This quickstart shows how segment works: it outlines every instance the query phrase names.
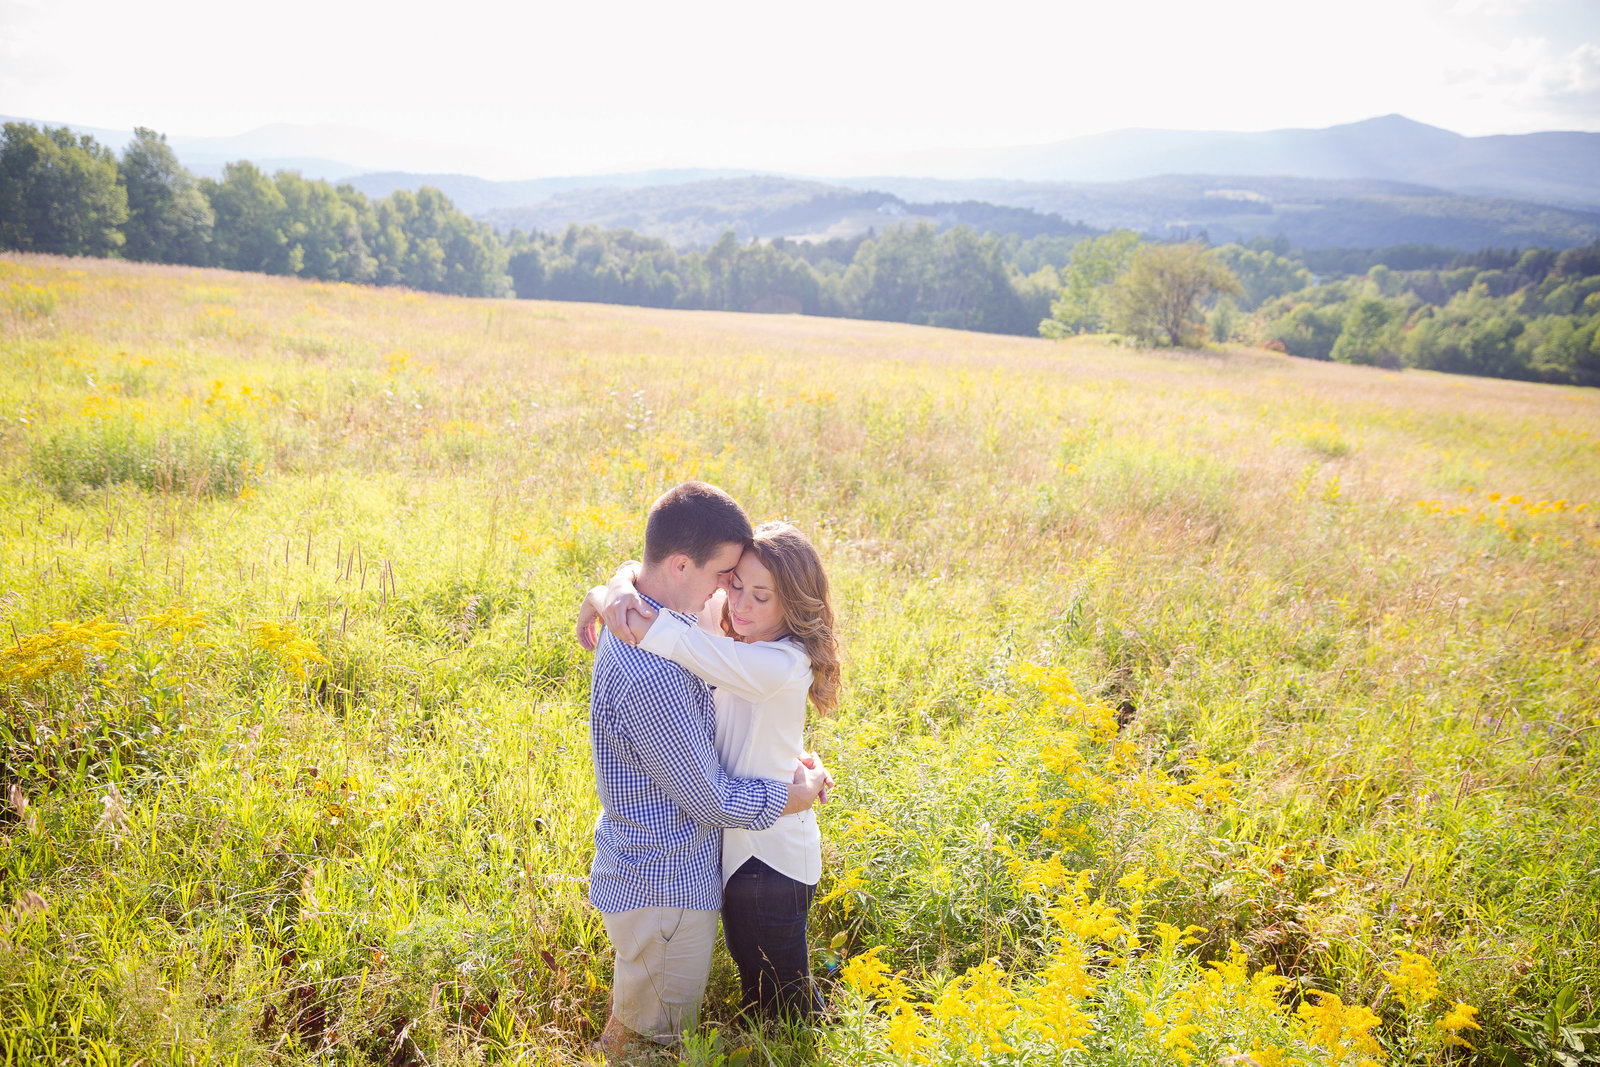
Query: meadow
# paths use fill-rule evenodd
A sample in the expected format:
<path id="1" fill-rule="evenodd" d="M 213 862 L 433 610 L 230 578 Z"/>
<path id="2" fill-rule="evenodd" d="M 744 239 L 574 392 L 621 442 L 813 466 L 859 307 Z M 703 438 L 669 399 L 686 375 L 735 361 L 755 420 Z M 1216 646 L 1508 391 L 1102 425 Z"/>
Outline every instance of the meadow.
<path id="1" fill-rule="evenodd" d="M 816 960 L 838 1018 L 818 1031 L 752 1030 L 733 1015 L 736 975 L 720 955 L 703 1031 L 660 1063 L 1344 1064 L 1600 1062 L 1600 751 L 1600 391 L 1318 363 L 1242 348 L 1175 354 L 859 321 L 459 298 L 183 268 L 11 255 L 0 266 L 0 978 L 0 1063 L 152 1064 L 583 1063 L 608 1007 L 609 949 L 584 892 L 596 806 L 586 736 L 589 661 L 570 634 L 579 593 L 639 550 L 644 509 L 661 490 L 692 476 L 727 487 L 757 519 L 788 518 L 815 539 L 830 570 L 847 654 L 843 708 L 813 732 L 840 785 L 822 815 L 826 871 L 813 917 Z"/>

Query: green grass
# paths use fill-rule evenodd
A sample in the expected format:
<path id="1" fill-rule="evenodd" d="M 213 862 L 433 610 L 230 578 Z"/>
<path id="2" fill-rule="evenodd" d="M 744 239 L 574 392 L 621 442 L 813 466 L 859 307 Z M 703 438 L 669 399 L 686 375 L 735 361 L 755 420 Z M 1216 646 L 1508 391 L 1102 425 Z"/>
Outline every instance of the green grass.
<path id="1" fill-rule="evenodd" d="M 858 960 L 872 948 L 905 977 L 907 1006 L 942 997 L 1064 1018 L 1063 937 L 1087 952 L 1084 1050 L 1039 1043 L 968 1051 L 971 1028 L 913 1008 L 946 1062 L 1215 1063 L 1270 1046 L 1322 1065 L 1344 1055 L 1294 1013 L 1338 998 L 1370 1008 L 1387 1063 L 1463 1060 L 1430 1026 L 1457 1000 L 1477 1006 L 1485 1032 L 1467 1037 L 1542 1062 L 1600 1012 L 1600 833 L 1593 800 L 1600 663 L 1600 397 L 1593 392 L 1315 364 L 1245 350 L 1168 355 L 874 323 L 456 299 L 191 270 L 16 256 L 0 265 L 0 605 L 0 758 L 18 801 L 0 820 L 0 1046 L 11 1063 L 353 1063 L 580 1062 L 606 1013 L 610 955 L 584 887 L 596 809 L 586 735 L 588 661 L 569 634 L 578 592 L 639 549 L 643 511 L 659 491 L 688 476 L 723 484 L 759 519 L 788 517 L 816 540 L 833 577 L 847 661 L 844 707 L 813 730 L 841 785 L 822 817 L 828 855 L 814 920 L 818 968 Z M 733 1018 L 735 973 L 718 957 L 704 1035 L 681 1051 L 687 1062 L 898 1062 L 880 999 L 832 986 L 841 1019 L 821 1032 L 756 1033 Z M 1246 1011 L 1201 994 L 1231 945 L 1288 982 Z M 1410 1008 L 1390 986 L 1403 950 L 1438 966 L 1437 996 Z M 1073 933 L 1100 906 L 1117 909 L 1125 932 Z M 1162 941 L 1154 923 L 1202 927 L 1194 945 Z M 1132 707 L 1118 735 L 1095 732 L 1119 706 Z M 1049 871 L 1088 872 L 1079 897 Z"/>

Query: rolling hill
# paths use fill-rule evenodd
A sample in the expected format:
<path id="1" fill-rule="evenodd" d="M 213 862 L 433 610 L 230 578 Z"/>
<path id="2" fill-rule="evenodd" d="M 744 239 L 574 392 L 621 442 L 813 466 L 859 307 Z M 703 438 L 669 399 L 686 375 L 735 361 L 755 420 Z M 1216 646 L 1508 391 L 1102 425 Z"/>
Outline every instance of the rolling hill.
<path id="1" fill-rule="evenodd" d="M 1280 234 L 1306 248 L 1377 247 L 1408 243 L 1429 243 L 1464 249 L 1527 245 L 1570 247 L 1600 238 L 1600 213 L 1505 199 L 1463 195 L 1420 186 L 1381 181 L 1197 176 L 1173 176 L 1124 182 L 1072 183 L 875 178 L 846 186 L 769 175 L 637 188 L 572 189 L 530 204 L 491 210 L 482 215 L 498 229 L 560 230 L 571 224 L 629 228 L 680 245 L 708 245 L 730 229 L 742 240 L 778 237 L 821 239 L 853 236 L 874 228 L 925 221 L 941 229 L 957 225 L 1025 236 L 1124 227 L 1160 237 L 1205 234 L 1218 243 Z"/>

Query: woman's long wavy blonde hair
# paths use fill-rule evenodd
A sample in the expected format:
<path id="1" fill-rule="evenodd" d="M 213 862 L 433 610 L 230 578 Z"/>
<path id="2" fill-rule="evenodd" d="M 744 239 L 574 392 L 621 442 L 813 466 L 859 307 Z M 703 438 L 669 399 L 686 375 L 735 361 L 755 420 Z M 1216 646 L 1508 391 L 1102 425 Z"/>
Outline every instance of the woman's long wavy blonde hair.
<path id="1" fill-rule="evenodd" d="M 756 529 L 747 551 L 752 551 L 773 576 L 775 594 L 780 603 L 785 631 L 801 644 L 811 660 L 813 678 L 808 695 L 813 706 L 823 715 L 828 715 L 838 706 L 841 684 L 841 665 L 827 577 L 816 549 L 795 527 L 783 522 L 767 522 Z M 736 638 L 725 604 L 722 622 L 724 632 Z"/>

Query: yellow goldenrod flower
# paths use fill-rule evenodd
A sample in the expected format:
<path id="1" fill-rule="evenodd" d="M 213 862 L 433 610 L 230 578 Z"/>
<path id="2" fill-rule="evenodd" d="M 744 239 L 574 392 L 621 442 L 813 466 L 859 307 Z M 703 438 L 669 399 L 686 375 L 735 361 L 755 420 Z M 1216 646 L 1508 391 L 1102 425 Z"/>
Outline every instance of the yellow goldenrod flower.
<path id="1" fill-rule="evenodd" d="M 1461 1032 L 1466 1029 L 1481 1030 L 1481 1026 L 1475 1020 L 1477 1008 L 1463 1002 L 1456 1002 L 1447 1014 L 1437 1022 L 1437 1027 L 1444 1036 L 1447 1045 L 1457 1045 L 1475 1051 L 1475 1047 L 1469 1043 L 1461 1036 Z"/>
<path id="2" fill-rule="evenodd" d="M 875 946 L 866 953 L 853 957 L 845 962 L 840 971 L 841 979 L 847 987 L 865 998 L 879 998 L 891 1001 L 903 1000 L 908 992 L 905 983 L 889 971 L 887 965 L 878 957 L 885 946 Z"/>
<path id="3" fill-rule="evenodd" d="M 1438 973 L 1431 961 L 1422 955 L 1401 950 L 1397 953 L 1400 965 L 1392 972 L 1383 972 L 1390 982 L 1391 987 L 1409 1011 L 1428 1005 L 1438 993 Z"/>
<path id="4" fill-rule="evenodd" d="M 270 654 L 290 675 L 303 682 L 307 680 L 307 664 L 328 665 L 329 661 L 323 656 L 314 643 L 300 634 L 292 624 L 279 625 L 263 619 L 253 627 L 256 635 L 256 645 Z"/>

